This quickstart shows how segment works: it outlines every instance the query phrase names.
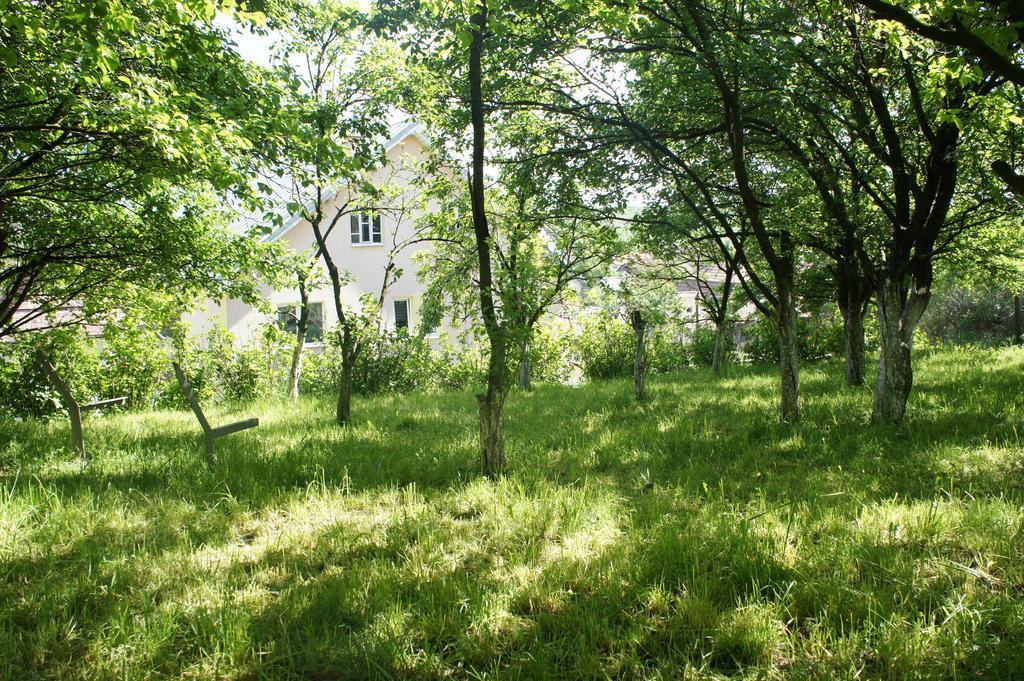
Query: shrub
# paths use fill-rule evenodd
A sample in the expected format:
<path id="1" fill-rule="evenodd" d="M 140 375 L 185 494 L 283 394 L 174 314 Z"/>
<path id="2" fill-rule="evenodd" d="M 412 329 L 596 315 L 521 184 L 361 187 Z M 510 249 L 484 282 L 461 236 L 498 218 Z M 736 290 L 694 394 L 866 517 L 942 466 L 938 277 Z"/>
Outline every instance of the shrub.
<path id="1" fill-rule="evenodd" d="M 364 395 L 440 388 L 454 390 L 461 389 L 483 374 L 483 362 L 480 354 L 471 350 L 456 350 L 448 345 L 435 355 L 426 339 L 401 333 L 384 332 L 371 334 L 366 338 L 353 370 L 353 392 Z M 304 395 L 335 396 L 340 388 L 341 356 L 336 333 L 326 334 L 326 345 L 321 353 L 306 352 L 300 383 L 300 390 Z"/>
<path id="2" fill-rule="evenodd" d="M 543 383 L 565 383 L 571 378 L 573 358 L 571 352 L 575 340 L 570 330 L 557 324 L 541 324 L 534 329 L 530 344 L 531 377 L 534 382 Z"/>
<path id="3" fill-rule="evenodd" d="M 581 332 L 577 340 L 579 359 L 583 374 L 588 379 L 603 379 L 621 377 L 631 375 L 635 350 L 634 332 L 625 321 L 612 317 L 603 311 L 584 319 Z"/>
<path id="4" fill-rule="evenodd" d="M 680 323 L 668 323 L 657 326 L 650 330 L 648 341 L 648 370 L 652 373 L 663 373 L 682 370 L 688 368 L 692 363 L 690 354 L 691 350 L 687 332 Z M 630 363 L 630 373 L 632 370 L 632 357 Z"/>
<path id="5" fill-rule="evenodd" d="M 836 313 L 829 315 L 818 315 L 809 319 L 801 318 L 798 322 L 798 341 L 801 358 L 808 360 L 819 360 L 831 357 L 842 357 L 844 353 L 844 332 L 841 314 Z"/>
<path id="6" fill-rule="evenodd" d="M 1013 300 L 1012 293 L 1000 286 L 992 284 L 982 284 L 972 290 L 954 284 L 939 288 L 933 297 L 921 321 L 919 329 L 930 338 L 956 344 L 973 344 L 992 346 L 1005 342 L 1012 337 Z"/>
<path id="7" fill-rule="evenodd" d="M 104 344 L 99 358 L 104 368 L 103 379 L 103 398 L 128 397 L 128 408 L 141 409 L 149 408 L 164 400 L 162 392 L 167 386 L 170 368 L 170 357 L 165 342 L 148 326 L 131 319 L 119 324 L 109 324 L 104 331 Z"/>
<path id="8" fill-rule="evenodd" d="M 220 400 L 242 401 L 283 394 L 291 358 L 292 337 L 272 325 L 266 325 L 259 334 L 242 346 L 238 345 L 234 335 L 219 324 L 199 338 L 185 335 L 179 336 L 174 352 L 180 361 L 200 402 Z M 185 399 L 170 368 L 170 356 L 161 361 L 164 369 L 160 380 L 153 387 L 153 400 L 158 406 L 177 409 L 188 408 Z"/>
<path id="9" fill-rule="evenodd" d="M 802 317 L 797 320 L 798 350 L 802 359 L 809 360 L 817 360 L 843 355 L 844 349 L 843 324 L 840 315 L 822 315 L 809 318 Z M 742 331 L 744 338 L 743 352 L 747 360 L 754 363 L 777 363 L 779 359 L 778 334 L 774 322 L 760 316 L 756 321 L 745 326 Z"/>
<path id="10" fill-rule="evenodd" d="M 360 394 L 375 394 L 391 392 L 402 393 L 427 388 L 429 383 L 430 347 L 425 339 L 403 333 L 385 332 L 368 335 L 353 370 L 353 392 Z M 340 372 L 340 355 L 338 368 Z"/>
<path id="11" fill-rule="evenodd" d="M 336 396 L 340 385 L 340 350 L 336 343 L 327 342 L 321 352 L 305 351 L 299 385 L 301 394 L 316 396 Z"/>
<path id="12" fill-rule="evenodd" d="M 636 345 L 634 330 L 623 320 L 601 312 L 585 320 L 580 334 L 576 341 L 578 347 L 579 359 L 584 376 L 589 380 L 632 376 Z M 681 370 L 691 365 L 689 344 L 685 339 L 685 332 L 679 324 L 665 324 L 649 328 L 647 340 L 647 364 L 649 373 L 662 373 Z"/>
<path id="13" fill-rule="evenodd" d="M 0 347 L 0 393 L 3 397 L 0 409 L 15 417 L 48 417 L 62 410 L 59 396 L 39 366 L 35 352 L 41 351 L 55 367 L 77 400 L 87 402 L 101 397 L 101 366 L 95 345 L 80 327 L 36 332 L 19 336 L 16 341 Z"/>
<path id="14" fill-rule="evenodd" d="M 713 362 L 717 333 L 715 327 L 701 326 L 694 333 L 690 341 L 689 354 L 692 363 L 697 366 L 710 367 Z M 723 360 L 727 363 L 735 359 L 735 339 L 731 324 L 725 331 L 723 353 Z"/>
<path id="15" fill-rule="evenodd" d="M 754 363 L 778 363 L 779 353 L 778 336 L 773 321 L 759 316 L 756 321 L 747 324 L 742 327 L 742 334 L 744 339 L 743 348 L 743 353 L 747 361 Z"/>
<path id="16" fill-rule="evenodd" d="M 446 339 L 442 344 L 441 349 L 432 355 L 430 388 L 445 391 L 458 391 L 470 388 L 482 388 L 486 376 L 487 362 L 481 343 L 469 343 L 460 347 L 453 346 Z"/>

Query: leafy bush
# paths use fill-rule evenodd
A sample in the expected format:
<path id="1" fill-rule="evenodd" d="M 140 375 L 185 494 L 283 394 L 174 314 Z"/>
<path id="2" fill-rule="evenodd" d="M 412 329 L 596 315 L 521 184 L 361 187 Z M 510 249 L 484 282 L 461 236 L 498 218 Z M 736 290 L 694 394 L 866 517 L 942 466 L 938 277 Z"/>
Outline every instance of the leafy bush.
<path id="1" fill-rule="evenodd" d="M 353 391 L 364 395 L 421 390 L 460 390 L 481 380 L 484 375 L 486 365 L 481 350 L 475 345 L 457 348 L 446 343 L 437 351 L 432 350 L 426 339 L 401 333 L 385 332 L 367 338 L 353 370 Z M 300 390 L 303 395 L 335 396 L 340 388 L 341 356 L 336 334 L 326 334 L 327 343 L 321 353 L 306 352 L 300 383 Z"/>
<path id="2" fill-rule="evenodd" d="M 577 342 L 580 363 L 584 376 L 591 380 L 631 376 L 635 351 L 634 332 L 625 321 L 602 312 L 585 318 Z"/>
<path id="3" fill-rule="evenodd" d="M 445 340 L 440 350 L 432 355 L 430 378 L 430 388 L 443 391 L 454 391 L 482 387 L 486 375 L 487 361 L 481 343 L 472 343 L 459 347 L 452 345 Z"/>
<path id="4" fill-rule="evenodd" d="M 692 363 L 697 366 L 710 367 L 713 362 L 717 333 L 715 327 L 703 326 L 696 330 L 690 341 L 689 354 Z M 735 359 L 735 339 L 731 325 L 726 331 L 724 337 L 723 360 L 727 363 Z"/>
<path id="5" fill-rule="evenodd" d="M 299 383 L 300 394 L 316 396 L 336 396 L 340 385 L 340 371 L 341 365 L 340 350 L 336 343 L 327 342 L 321 352 L 305 351 Z"/>
<path id="6" fill-rule="evenodd" d="M 429 384 L 430 347 L 427 341 L 422 338 L 403 333 L 386 332 L 370 335 L 364 342 L 364 346 L 357 359 L 353 372 L 353 391 L 358 394 L 375 394 L 391 392 L 402 393 L 426 388 Z"/>
<path id="7" fill-rule="evenodd" d="M 46 417 L 56 414 L 62 409 L 58 394 L 40 368 L 36 354 L 39 350 L 55 367 L 77 400 L 84 402 L 99 398 L 102 394 L 100 360 L 95 345 L 80 327 L 31 333 L 20 336 L 15 342 L 0 346 L 0 410 L 17 417 Z"/>
<path id="8" fill-rule="evenodd" d="M 652 373 L 663 373 L 682 370 L 691 366 L 691 349 L 687 331 L 682 324 L 672 322 L 659 325 L 649 330 L 648 339 L 648 370 Z M 629 369 L 632 370 L 632 358 Z"/>
<path id="9" fill-rule="evenodd" d="M 802 317 L 797 320 L 798 350 L 802 359 L 809 360 L 818 360 L 836 356 L 842 357 L 844 350 L 843 324 L 840 316 L 836 314 L 806 318 Z M 777 363 L 779 359 L 778 335 L 774 322 L 760 316 L 756 321 L 743 327 L 744 344 L 743 351 L 747 360 L 754 363 Z"/>
<path id="10" fill-rule="evenodd" d="M 590 380 L 632 376 L 636 345 L 635 332 L 625 321 L 602 312 L 586 319 L 580 334 L 576 340 L 580 363 L 585 377 Z M 649 328 L 647 340 L 647 364 L 650 373 L 662 373 L 680 370 L 690 366 L 690 348 L 683 329 L 676 324 L 664 324 Z"/>
<path id="11" fill-rule="evenodd" d="M 832 315 L 821 315 L 812 317 L 808 319 L 802 318 L 798 320 L 798 342 L 801 358 L 808 360 L 819 360 L 831 357 L 842 357 L 844 353 L 844 329 L 841 315 L 837 313 Z"/>
<path id="12" fill-rule="evenodd" d="M 778 337 L 774 322 L 759 316 L 756 321 L 746 324 L 742 328 L 743 342 L 743 353 L 747 361 L 754 363 L 777 363 L 779 359 L 779 350 Z"/>
<path id="13" fill-rule="evenodd" d="M 1012 293 L 1000 286 L 987 283 L 970 289 L 954 284 L 950 284 L 936 291 L 921 321 L 919 329 L 930 338 L 956 344 L 973 344 L 992 346 L 1005 342 L 1012 337 L 1013 303 Z"/>
<path id="14" fill-rule="evenodd" d="M 531 339 L 529 351 L 532 381 L 542 383 L 563 383 L 569 380 L 572 370 L 572 349 L 575 341 L 570 330 L 557 324 L 541 324 L 534 329 Z"/>
<path id="15" fill-rule="evenodd" d="M 110 324 L 104 329 L 103 347 L 100 353 L 100 361 L 104 368 L 103 398 L 128 397 L 128 408 L 145 409 L 166 400 L 162 394 L 168 387 L 170 355 L 165 343 L 151 327 L 137 320 L 131 319 L 119 324 Z"/>
<path id="16" fill-rule="evenodd" d="M 259 334 L 240 347 L 234 335 L 222 326 L 214 326 L 202 338 L 184 337 L 178 343 L 178 354 L 188 374 L 194 390 L 201 401 L 208 400 L 244 401 L 272 395 L 283 394 L 291 359 L 292 335 L 283 332 L 274 325 L 266 325 Z M 172 376 L 167 375 L 172 384 L 165 394 L 170 406 L 185 407 L 184 398 Z"/>

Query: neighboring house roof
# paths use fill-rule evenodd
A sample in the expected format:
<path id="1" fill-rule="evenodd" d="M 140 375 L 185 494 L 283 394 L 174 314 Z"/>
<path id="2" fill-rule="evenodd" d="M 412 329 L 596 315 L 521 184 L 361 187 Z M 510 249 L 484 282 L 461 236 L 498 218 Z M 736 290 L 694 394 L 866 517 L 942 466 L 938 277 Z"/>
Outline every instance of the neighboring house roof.
<path id="1" fill-rule="evenodd" d="M 88 320 L 84 312 L 84 307 L 81 301 L 72 301 L 48 313 L 43 314 L 41 306 L 33 302 L 25 302 L 17 309 L 11 323 L 11 327 L 17 327 L 19 333 L 41 331 L 59 327 L 81 326 L 85 330 L 87 337 L 92 338 L 102 337 L 106 322 L 95 323 Z M 15 335 L 4 336 L 2 341 L 14 341 Z"/>
<path id="2" fill-rule="evenodd" d="M 425 144 L 429 143 L 422 124 L 415 120 L 410 120 L 396 127 L 392 134 L 384 143 L 384 153 L 386 154 L 398 145 L 410 137 L 416 137 Z M 275 241 L 280 238 L 303 219 L 300 212 L 289 217 L 284 223 L 265 238 L 266 241 Z M 333 199 L 341 188 L 340 186 L 323 198 L 323 202 L 327 202 Z M 311 201 L 306 207 L 310 212 L 314 207 Z"/>

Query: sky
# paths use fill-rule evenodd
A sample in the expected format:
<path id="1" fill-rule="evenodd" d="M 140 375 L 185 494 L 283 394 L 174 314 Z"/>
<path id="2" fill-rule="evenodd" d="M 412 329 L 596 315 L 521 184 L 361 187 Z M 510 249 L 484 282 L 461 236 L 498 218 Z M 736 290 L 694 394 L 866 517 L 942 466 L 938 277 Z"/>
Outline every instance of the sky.
<path id="1" fill-rule="evenodd" d="M 271 32 L 272 35 L 257 35 L 242 26 L 227 15 L 221 14 L 216 21 L 217 25 L 228 31 L 238 53 L 245 59 L 263 66 L 270 66 L 270 51 L 277 32 Z"/>

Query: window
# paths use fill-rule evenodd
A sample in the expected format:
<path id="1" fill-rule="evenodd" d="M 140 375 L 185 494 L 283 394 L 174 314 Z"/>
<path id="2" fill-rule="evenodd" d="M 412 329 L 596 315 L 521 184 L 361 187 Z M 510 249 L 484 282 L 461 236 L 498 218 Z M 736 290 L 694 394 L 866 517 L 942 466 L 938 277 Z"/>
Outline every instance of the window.
<path id="1" fill-rule="evenodd" d="M 367 212 L 360 212 L 350 215 L 350 225 L 351 243 L 355 245 L 374 244 L 380 244 L 382 240 L 381 219 L 380 215 Z"/>
<path id="2" fill-rule="evenodd" d="M 279 328 L 290 334 L 295 334 L 297 330 L 297 324 L 298 318 L 296 312 L 296 306 L 291 305 L 277 307 L 277 321 Z"/>
<path id="3" fill-rule="evenodd" d="M 409 300 L 393 300 L 395 331 L 409 331 Z"/>
<path id="4" fill-rule="evenodd" d="M 311 302 L 308 304 L 309 316 L 307 330 L 305 340 L 306 343 L 319 343 L 323 341 L 324 321 L 324 317 L 323 304 L 319 302 Z"/>
<path id="5" fill-rule="evenodd" d="M 308 307 L 309 316 L 305 340 L 306 343 L 318 343 L 322 341 L 324 323 L 323 306 L 322 302 L 309 302 Z M 288 333 L 293 335 L 297 332 L 300 309 L 300 304 L 290 304 L 277 307 L 277 322 L 279 327 Z"/>

